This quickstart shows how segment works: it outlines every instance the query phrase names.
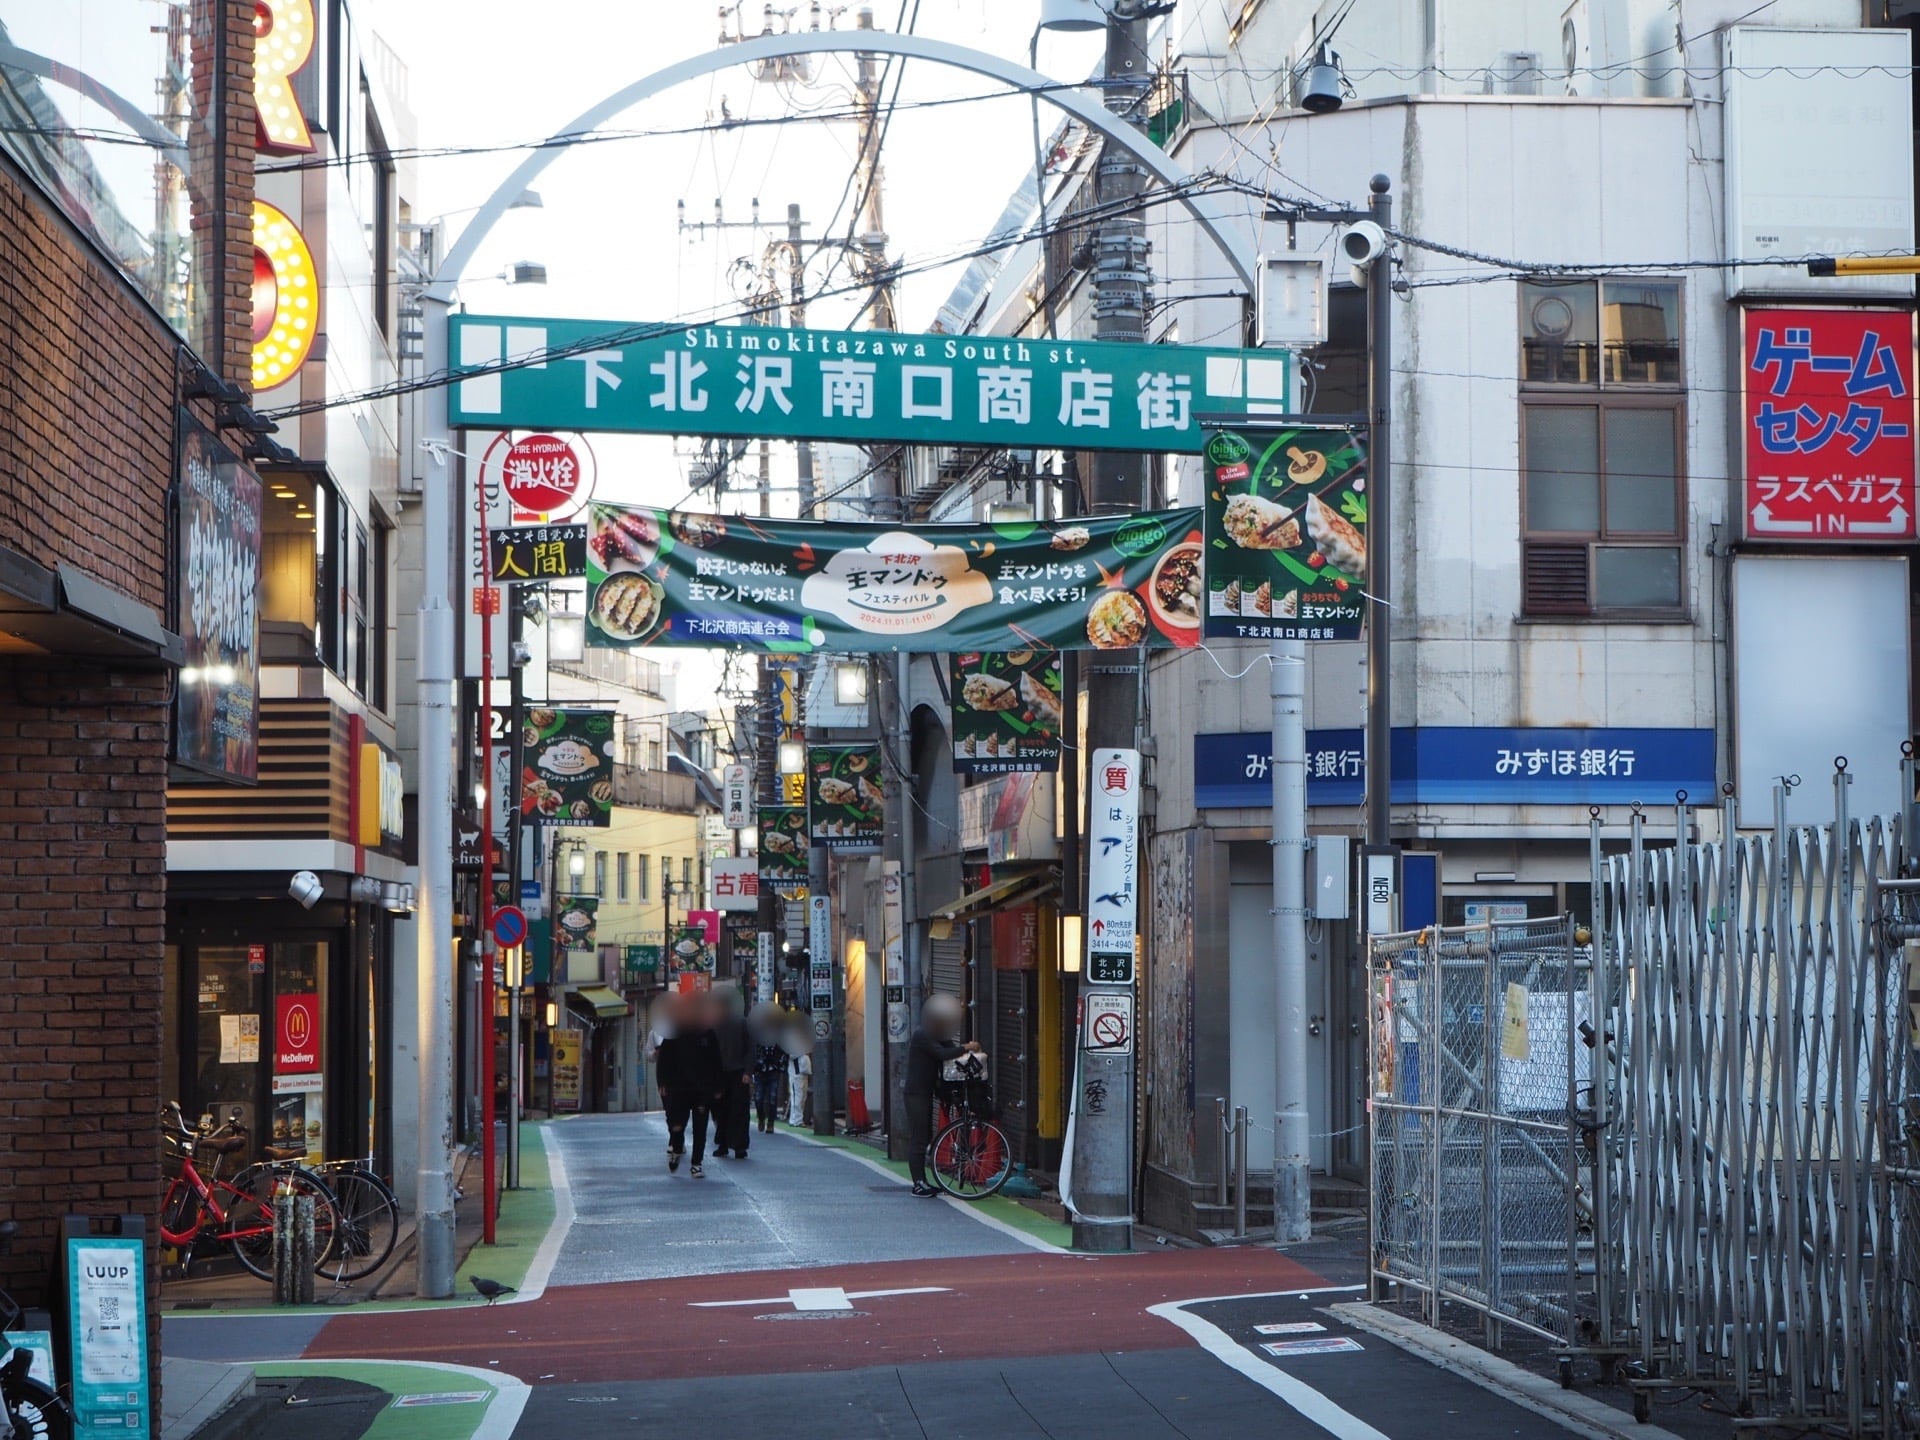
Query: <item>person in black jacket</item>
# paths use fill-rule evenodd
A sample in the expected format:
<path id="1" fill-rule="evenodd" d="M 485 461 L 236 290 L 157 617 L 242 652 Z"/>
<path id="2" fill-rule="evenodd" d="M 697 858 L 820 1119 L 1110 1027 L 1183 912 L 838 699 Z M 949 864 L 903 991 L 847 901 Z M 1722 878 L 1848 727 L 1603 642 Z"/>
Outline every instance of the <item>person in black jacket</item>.
<path id="1" fill-rule="evenodd" d="M 673 1020 L 670 1033 L 659 1039 L 655 1048 L 656 1073 L 669 1130 L 668 1171 L 676 1172 L 685 1150 L 685 1132 L 690 1118 L 694 1129 L 690 1176 L 702 1179 L 710 1110 L 721 1094 L 722 1076 L 720 1048 L 711 1025 L 711 1012 L 703 1002 L 680 1007 Z"/>
<path id="2" fill-rule="evenodd" d="M 958 998 L 938 993 L 928 998 L 922 1009 L 921 1021 L 910 1039 L 906 1072 L 905 1098 L 908 1126 L 908 1163 L 913 1182 L 912 1194 L 927 1199 L 939 1194 L 926 1180 L 926 1159 L 932 1139 L 933 1102 L 943 1065 L 965 1053 L 981 1051 L 974 1041 L 961 1042 L 958 1037 L 964 1024 L 964 1008 Z"/>
<path id="3" fill-rule="evenodd" d="M 722 1074 L 720 1096 L 713 1113 L 716 1157 L 746 1158 L 751 1127 L 750 1114 L 752 1094 L 749 1070 L 752 1046 L 747 1023 L 743 1014 L 744 1000 L 739 991 L 733 990 L 716 1006 L 718 1013 L 713 1030 L 718 1044 Z"/>

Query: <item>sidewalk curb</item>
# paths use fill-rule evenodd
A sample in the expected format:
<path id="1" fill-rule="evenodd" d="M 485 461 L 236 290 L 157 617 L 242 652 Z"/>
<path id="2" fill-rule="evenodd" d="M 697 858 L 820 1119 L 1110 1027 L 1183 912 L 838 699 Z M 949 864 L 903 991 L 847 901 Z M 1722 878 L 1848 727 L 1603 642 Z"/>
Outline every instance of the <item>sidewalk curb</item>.
<path id="1" fill-rule="evenodd" d="M 1537 1375 L 1424 1324 L 1360 1301 L 1330 1305 L 1327 1310 L 1345 1323 L 1385 1341 L 1448 1372 L 1467 1379 L 1525 1409 L 1544 1416 L 1584 1440 L 1681 1440 L 1674 1433 L 1651 1423 L 1641 1423 L 1612 1406 L 1560 1386 L 1556 1381 Z"/>

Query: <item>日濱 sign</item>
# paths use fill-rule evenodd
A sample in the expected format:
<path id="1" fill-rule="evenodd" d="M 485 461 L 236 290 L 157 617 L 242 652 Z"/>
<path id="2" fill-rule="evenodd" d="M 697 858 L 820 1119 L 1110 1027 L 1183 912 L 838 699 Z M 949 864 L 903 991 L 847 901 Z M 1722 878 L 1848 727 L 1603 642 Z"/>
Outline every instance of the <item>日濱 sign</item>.
<path id="1" fill-rule="evenodd" d="M 1916 538 L 1916 474 L 1915 315 L 1909 308 L 1757 308 L 1744 311 L 1744 509 L 1747 539 L 1830 543 L 1903 542 Z"/>
<path id="2" fill-rule="evenodd" d="M 1131 983 L 1133 978 L 1138 888 L 1138 820 L 1140 777 L 1140 752 L 1130 749 L 1104 749 L 1093 751 L 1089 773 L 1090 807 L 1088 894 L 1086 933 L 1089 958 L 1088 979 L 1104 983 Z"/>
<path id="3" fill-rule="evenodd" d="M 1289 356 L 1262 351 L 1069 340 L 1039 342 L 1002 337 L 846 332 L 728 325 L 692 326 L 589 320 L 456 316 L 450 322 L 450 351 L 459 380 L 451 392 L 454 425 L 882 443 L 1197 453 L 1203 441 L 1197 414 L 1236 417 L 1287 413 Z"/>
<path id="4" fill-rule="evenodd" d="M 753 771 L 745 764 L 734 763 L 725 767 L 722 774 L 723 818 L 725 827 L 734 830 L 749 828 L 755 823 L 755 804 L 753 792 Z"/>

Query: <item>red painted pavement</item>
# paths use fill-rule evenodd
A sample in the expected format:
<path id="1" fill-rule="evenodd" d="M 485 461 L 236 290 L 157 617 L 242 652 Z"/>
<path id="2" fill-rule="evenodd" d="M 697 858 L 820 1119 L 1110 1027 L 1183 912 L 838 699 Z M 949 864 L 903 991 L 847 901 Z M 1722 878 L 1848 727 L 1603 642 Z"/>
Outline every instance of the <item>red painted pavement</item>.
<path id="1" fill-rule="evenodd" d="M 347 1314 L 332 1319 L 305 1352 L 307 1357 L 438 1361 L 502 1370 L 534 1384 L 826 1371 L 926 1361 L 1187 1347 L 1186 1334 L 1145 1312 L 1162 1301 L 1310 1288 L 1325 1283 L 1311 1271 L 1267 1249 L 1177 1250 L 1097 1257 L 1032 1254 L 746 1273 L 553 1289 L 531 1303 L 435 1313 Z M 758 1315 L 794 1313 L 784 1297 L 790 1288 L 899 1289 L 940 1286 L 952 1293 L 853 1299 L 855 1316 L 836 1319 L 755 1319 Z M 692 1308 L 693 1302 L 778 1297 L 781 1304 L 715 1309 Z"/>

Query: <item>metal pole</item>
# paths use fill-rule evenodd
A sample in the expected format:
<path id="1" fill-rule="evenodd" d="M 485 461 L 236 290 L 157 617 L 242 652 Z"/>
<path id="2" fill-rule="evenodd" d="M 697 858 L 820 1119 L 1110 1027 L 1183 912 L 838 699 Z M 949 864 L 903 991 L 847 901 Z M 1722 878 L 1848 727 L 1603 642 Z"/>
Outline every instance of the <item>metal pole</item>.
<path id="1" fill-rule="evenodd" d="M 426 440 L 439 444 L 439 454 L 423 473 L 423 589 L 418 613 L 420 658 L 417 685 L 419 752 L 417 775 L 420 889 L 416 958 L 420 1066 L 416 1196 L 420 1295 L 440 1299 L 453 1294 L 455 1239 L 451 1168 L 455 1010 L 452 932 L 452 757 L 454 742 L 454 615 L 448 600 L 454 530 L 445 387 L 435 386 L 426 391 Z M 422 297 L 426 374 L 444 374 L 448 361 L 448 299 L 430 293 Z"/>
<path id="2" fill-rule="evenodd" d="M 1228 1097 L 1215 1097 L 1216 1143 L 1219 1151 L 1218 1158 L 1216 1192 L 1216 1204 L 1223 1208 L 1230 1203 L 1229 1186 L 1230 1156 L 1229 1152 L 1230 1136 L 1228 1121 Z"/>
<path id="3" fill-rule="evenodd" d="M 829 1034 L 823 1038 L 816 1032 L 811 1058 L 811 1088 L 813 1103 L 812 1131 L 816 1135 L 829 1136 L 834 1133 L 834 1111 L 832 1087 L 832 1043 L 831 1014 L 829 1010 Z M 829 854 L 824 848 L 816 847 L 809 851 L 809 896 L 830 896 Z M 810 961 L 822 958 L 812 953 L 812 934 L 809 926 L 808 947 Z M 821 1012 L 810 1012 L 810 1020 L 817 1025 Z"/>
<path id="4" fill-rule="evenodd" d="M 1368 270 L 1370 377 L 1370 427 L 1368 468 L 1367 585 L 1372 597 L 1367 630 L 1368 682 L 1365 757 L 1367 782 L 1366 842 L 1371 846 L 1391 845 L 1391 693 L 1390 648 L 1392 585 L 1392 477 L 1391 418 L 1392 357 L 1391 344 L 1392 265 L 1390 249 L 1374 259 Z M 1377 173 L 1370 182 L 1372 196 L 1371 219 L 1385 231 L 1391 227 L 1390 178 Z"/>
<path id="5" fill-rule="evenodd" d="M 1234 1234 L 1236 1238 L 1244 1238 L 1248 1232 L 1247 1217 L 1248 1150 L 1249 1116 L 1246 1106 L 1237 1106 L 1234 1111 L 1233 1141 L 1234 1159 Z"/>
<path id="6" fill-rule="evenodd" d="M 1073 1091 L 1073 1248 L 1096 1253 L 1131 1250 L 1135 1099 L 1132 1057 L 1082 1053 L 1083 1078 Z M 1137 205 L 1147 173 L 1133 156 L 1110 143 L 1101 154 L 1095 196 L 1109 216 L 1099 227 L 1094 285 L 1097 336 L 1104 341 L 1143 342 L 1149 249 Z M 1089 749 L 1136 747 L 1142 658 L 1137 650 L 1104 652 L 1089 668 L 1087 742 Z M 1107 14 L 1104 107 L 1138 127 L 1153 68 L 1147 50 L 1147 26 L 1136 0 L 1115 0 Z M 1145 465 L 1141 456 L 1105 451 L 1096 456 L 1087 510 L 1097 515 L 1139 510 L 1145 498 Z M 1096 1080 L 1106 1086 L 1106 1101 L 1097 1114 L 1083 1108 L 1081 1091 Z M 1083 974 L 1082 992 L 1133 993 L 1135 987 L 1100 985 Z"/>
<path id="7" fill-rule="evenodd" d="M 493 609 L 498 592 L 492 584 L 485 477 L 476 476 L 474 484 L 481 577 L 479 731 L 484 800 L 480 807 L 482 869 L 480 891 L 480 1015 L 475 1037 L 478 1046 L 483 1177 L 482 1194 L 482 1242 L 491 1246 L 496 1240 L 499 1176 L 496 1169 L 495 1020 L 495 971 L 497 948 L 492 929 L 494 902 L 493 837 L 492 694 Z"/>
<path id="8" fill-rule="evenodd" d="M 1305 641 L 1273 639 L 1269 649 L 1272 708 L 1272 916 L 1275 963 L 1274 1064 L 1275 1090 L 1273 1197 L 1276 1244 L 1301 1244 L 1310 1238 L 1310 1124 L 1307 1053 L 1308 1002 L 1305 882 L 1306 824 Z"/>
<path id="9" fill-rule="evenodd" d="M 509 742 L 508 790 L 504 798 L 507 818 L 507 871 L 510 877 L 509 904 L 520 905 L 524 858 L 524 833 L 517 792 L 524 761 L 524 734 L 520 718 L 524 704 L 524 666 L 516 661 L 517 646 L 524 642 L 525 614 L 521 592 L 516 589 L 510 609 L 509 628 L 509 709 L 507 723 Z M 510 1110 L 507 1132 L 505 1188 L 520 1188 L 520 1123 L 524 1106 L 523 997 L 526 984 L 528 956 L 523 943 L 517 982 L 509 991 L 509 1084 Z"/>

